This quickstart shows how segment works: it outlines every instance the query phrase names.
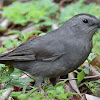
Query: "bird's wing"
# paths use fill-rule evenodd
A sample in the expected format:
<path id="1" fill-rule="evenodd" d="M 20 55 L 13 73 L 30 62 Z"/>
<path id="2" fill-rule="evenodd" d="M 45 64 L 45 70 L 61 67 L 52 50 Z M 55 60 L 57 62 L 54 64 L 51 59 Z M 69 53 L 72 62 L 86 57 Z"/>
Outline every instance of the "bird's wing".
<path id="1" fill-rule="evenodd" d="M 20 61 L 24 61 L 27 60 L 25 61 L 30 60 L 35 60 L 35 56 L 33 52 L 32 52 L 30 47 L 31 47 L 29 43 L 32 41 L 30 40 L 28 41 L 27 41 L 23 43 L 17 47 L 13 50 L 7 53 L 5 53 L 1 55 L 0 56 L 0 60 L 11 60 Z M 29 45 L 28 46 L 28 44 L 29 44 Z M 32 55 L 32 53 L 33 53 L 33 54 Z"/>
<path id="2" fill-rule="evenodd" d="M 16 48 L 12 51 L 7 53 L 8 54 L 4 54 L 0 56 L 0 60 L 6 60 L 21 61 L 31 61 L 35 60 L 48 61 L 53 61 L 57 59 L 63 55 L 65 54 L 61 52 L 61 51 L 57 53 L 57 52 L 52 49 L 55 48 L 51 46 L 50 48 L 48 45 L 49 44 L 43 44 L 38 41 L 37 44 L 33 39 L 28 41 L 27 41 L 23 43 Z M 58 49 L 57 51 L 59 51 Z"/>

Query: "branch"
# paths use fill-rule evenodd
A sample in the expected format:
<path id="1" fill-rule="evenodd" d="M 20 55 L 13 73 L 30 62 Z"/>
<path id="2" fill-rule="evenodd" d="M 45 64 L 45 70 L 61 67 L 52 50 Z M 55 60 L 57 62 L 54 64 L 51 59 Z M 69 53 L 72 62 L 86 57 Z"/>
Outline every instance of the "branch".
<path id="1" fill-rule="evenodd" d="M 83 78 L 86 79 L 87 79 L 100 77 L 100 75 L 96 75 L 94 76 L 89 76 Z M 79 78 L 70 78 L 72 79 L 67 79 L 70 80 L 77 80 Z M 67 80 L 65 79 L 59 79 L 62 81 Z"/>
<path id="2" fill-rule="evenodd" d="M 64 3 L 65 2 L 69 0 L 61 0 L 59 4 L 59 7 L 61 7 Z"/>
<path id="3" fill-rule="evenodd" d="M 1 100 L 7 100 L 7 99 L 12 92 L 13 90 L 13 88 L 8 88 L 8 90 L 4 93 L 3 93 L 1 98 L 0 99 Z"/>

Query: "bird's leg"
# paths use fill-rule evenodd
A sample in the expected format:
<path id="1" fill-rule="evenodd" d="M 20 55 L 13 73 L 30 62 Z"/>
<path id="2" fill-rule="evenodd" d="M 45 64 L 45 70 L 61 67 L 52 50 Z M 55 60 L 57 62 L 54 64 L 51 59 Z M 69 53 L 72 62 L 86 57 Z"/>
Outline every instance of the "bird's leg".
<path id="1" fill-rule="evenodd" d="M 51 78 L 49 79 L 52 85 L 55 86 L 56 84 L 56 78 Z"/>
<path id="2" fill-rule="evenodd" d="M 38 92 L 44 91 L 41 87 L 43 79 L 42 77 L 37 77 L 37 79 L 35 83 L 35 86 L 38 87 L 39 87 L 39 91 Z"/>
<path id="3" fill-rule="evenodd" d="M 40 89 L 41 87 L 41 86 L 43 79 L 42 77 L 37 77 L 37 79 L 35 83 L 35 86 L 39 87 Z"/>

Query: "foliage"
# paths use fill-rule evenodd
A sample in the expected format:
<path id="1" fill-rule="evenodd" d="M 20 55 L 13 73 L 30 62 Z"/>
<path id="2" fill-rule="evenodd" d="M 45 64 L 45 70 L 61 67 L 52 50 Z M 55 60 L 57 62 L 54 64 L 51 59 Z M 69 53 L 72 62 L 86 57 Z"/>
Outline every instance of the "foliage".
<path id="1" fill-rule="evenodd" d="M 33 1 L 27 2 L 22 3 L 20 2 L 14 2 L 11 6 L 7 7 L 4 7 L 2 13 L 1 11 L 2 15 L 15 24 L 20 24 L 24 26 L 25 25 L 27 24 L 25 23 L 32 22 L 37 23 L 42 20 L 44 20 L 45 23 L 43 24 L 53 24 L 49 22 L 51 21 L 52 22 L 48 16 L 53 16 L 58 8 L 59 7 L 55 4 L 52 4 L 52 0 L 41 0 L 43 1 L 39 0 L 35 1 L 37 0 Z"/>
<path id="2" fill-rule="evenodd" d="M 30 82 L 34 80 L 32 79 L 25 79 L 18 76 L 18 75 L 22 75 L 23 73 L 17 69 L 13 69 L 15 68 L 8 66 L 3 65 L 5 64 L 0 64 L 0 72 L 1 82 L 6 84 L 4 85 L 7 87 L 14 87 L 12 86 L 22 87 L 27 86 L 28 82 Z"/>
<path id="3" fill-rule="evenodd" d="M 7 28 L 0 26 L 0 31 L 5 31 Z"/>
<path id="4" fill-rule="evenodd" d="M 3 53 L 8 50 L 11 49 L 13 49 L 21 43 L 22 42 L 17 40 L 19 39 L 7 39 L 2 42 L 3 46 L 4 47 L 0 47 L 0 52 Z"/>
<path id="5" fill-rule="evenodd" d="M 67 92 L 67 93 L 64 91 L 65 87 L 64 88 L 63 83 L 67 82 L 65 81 L 67 80 L 64 81 L 59 83 L 53 87 L 54 86 L 50 87 L 44 91 L 39 92 L 35 92 L 39 89 L 37 87 L 32 89 L 33 90 L 31 90 L 26 94 L 22 93 L 24 94 L 22 94 L 18 92 L 15 93 L 14 91 L 11 95 L 12 97 L 16 97 L 21 100 L 26 100 L 28 97 L 28 100 L 34 100 L 32 99 L 37 100 L 42 100 L 43 99 L 48 100 L 52 100 L 53 98 L 57 98 L 61 100 L 69 100 L 69 98 L 68 97 L 72 95 L 77 95 L 77 93 L 71 93 Z"/>
<path id="6" fill-rule="evenodd" d="M 78 78 L 78 82 L 81 82 L 84 78 L 85 74 L 84 71 L 80 71 L 82 72 L 78 73 L 77 78 Z"/>
<path id="7" fill-rule="evenodd" d="M 15 98 L 17 98 L 21 100 L 26 100 L 26 99 L 31 100 L 35 99 L 33 100 L 42 100 L 43 99 L 48 100 L 52 100 L 54 98 L 62 100 L 69 100 L 69 98 L 68 97 L 72 95 L 78 95 L 78 93 L 72 93 L 66 92 L 64 91 L 65 87 L 64 88 L 63 83 L 64 83 L 68 80 L 64 80 L 66 81 L 63 81 L 59 83 L 54 86 L 47 88 L 45 91 L 41 90 L 41 92 L 38 92 L 36 91 L 40 89 L 36 87 L 35 87 L 26 93 L 25 94 L 26 89 L 27 88 L 23 87 L 23 91 L 21 92 L 13 92 L 9 95 Z M 3 89 L 5 90 L 0 90 L 0 96 L 1 98 L 1 94 L 5 92 L 7 89 Z"/>
<path id="8" fill-rule="evenodd" d="M 12 49 L 19 45 L 19 44 L 22 42 L 17 40 L 19 39 L 8 39 L 2 42 L 2 44 L 3 44 L 5 48 L 9 49 L 13 48 Z"/>
<path id="9" fill-rule="evenodd" d="M 20 39 L 22 43 L 23 42 L 27 41 L 30 36 L 38 33 L 39 35 L 41 33 L 42 35 L 42 31 L 35 31 L 28 33 L 22 34 L 21 31 L 15 30 L 11 30 L 13 31 L 8 32 L 8 34 L 18 34 L 19 36 L 19 41 Z"/>
<path id="10" fill-rule="evenodd" d="M 8 34 L 18 34 L 19 35 L 19 38 L 18 39 L 7 39 L 2 42 L 3 45 L 2 47 L 0 47 L 0 52 L 3 53 L 9 49 L 13 49 L 22 43 L 21 43 L 27 41 L 29 37 L 32 35 L 37 34 L 37 33 L 40 34 L 40 36 L 45 35 L 45 33 L 43 33 L 42 31 L 34 31 L 29 33 L 22 34 L 21 31 L 18 31 L 18 30 L 12 30 L 12 31 L 8 32 Z M 21 40 L 19 41 L 19 40 Z M 41 34 L 40 34 L 41 33 Z"/>
<path id="11" fill-rule="evenodd" d="M 86 82 L 85 84 L 91 91 L 94 95 L 98 96 L 98 94 L 99 96 L 98 91 L 100 91 L 100 80 L 98 80 L 94 81 Z"/>
<path id="12" fill-rule="evenodd" d="M 79 0 L 78 2 L 74 3 L 71 4 L 65 7 L 62 11 L 60 17 L 60 22 L 64 22 L 72 17 L 77 14 L 84 13 L 86 13 L 91 14 L 97 17 L 98 18 L 100 18 L 100 6 L 95 4 L 96 3 L 91 3 L 88 5 L 87 5 L 83 3 L 87 0 Z M 93 9 L 94 8 L 96 9 Z"/>
<path id="13" fill-rule="evenodd" d="M 92 67 L 90 66 L 86 68 L 79 67 L 78 69 L 83 70 L 77 74 L 78 82 L 80 82 L 84 79 L 85 75 L 85 74 L 89 74 L 89 69 Z"/>

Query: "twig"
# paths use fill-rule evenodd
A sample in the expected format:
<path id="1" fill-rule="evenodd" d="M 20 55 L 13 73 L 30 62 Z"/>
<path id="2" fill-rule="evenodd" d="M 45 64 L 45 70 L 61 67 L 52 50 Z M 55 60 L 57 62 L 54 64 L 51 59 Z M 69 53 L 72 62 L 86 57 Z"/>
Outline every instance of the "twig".
<path id="1" fill-rule="evenodd" d="M 93 76 L 97 76 L 98 75 L 99 80 L 100 78 L 100 73 L 94 68 L 90 68 L 89 71 L 89 75 Z M 93 66 L 91 64 L 89 65 L 90 64 L 86 61 L 84 64 L 84 67 L 87 68 L 89 67 L 87 66 Z"/>
<path id="2" fill-rule="evenodd" d="M 14 39 L 18 38 L 19 35 L 17 34 L 13 34 L 15 35 L 4 36 L 0 37 L 0 41 L 3 41 L 7 39 Z"/>
<path id="3" fill-rule="evenodd" d="M 11 97 L 9 97 L 8 100 L 15 100 Z"/>
<path id="4" fill-rule="evenodd" d="M 7 27 L 12 23 L 6 19 L 2 21 L 0 25 L 0 26 L 5 27 Z"/>
<path id="5" fill-rule="evenodd" d="M 80 96 L 81 98 L 81 94 L 79 90 L 77 85 L 76 80 L 69 80 L 69 82 L 71 85 L 71 86 Z M 68 73 L 68 77 L 69 79 L 74 78 L 75 78 L 74 72 L 70 72 L 72 73 Z"/>
<path id="6" fill-rule="evenodd" d="M 89 76 L 83 78 L 86 79 L 87 79 L 100 77 L 100 75 L 96 75 L 94 76 Z M 67 79 L 70 80 L 77 80 L 79 78 L 70 78 L 72 79 Z M 67 80 L 65 79 L 59 79 L 62 81 Z"/>
<path id="7" fill-rule="evenodd" d="M 60 7 L 62 6 L 64 2 L 69 1 L 67 0 L 61 0 L 59 4 L 59 8 Z"/>
<path id="8" fill-rule="evenodd" d="M 7 100 L 7 99 L 13 90 L 13 88 L 8 88 L 8 90 L 4 93 L 3 93 L 1 98 L 0 99 L 1 100 Z"/>
<path id="9" fill-rule="evenodd" d="M 30 24 L 21 31 L 22 34 L 29 33 L 36 30 L 34 27 L 34 24 L 30 23 L 32 24 Z"/>
<path id="10" fill-rule="evenodd" d="M 34 80 L 35 79 L 23 71 L 22 72 L 29 77 Z"/>
<path id="11" fill-rule="evenodd" d="M 14 35 L 4 36 L 0 37 L 0 41 L 3 41 L 9 38 L 10 39 L 15 39 L 19 37 L 19 35 L 17 34 L 12 34 Z M 28 26 L 30 27 L 27 27 L 20 32 L 23 34 L 34 31 L 36 29 L 32 26 Z M 6 25 L 3 24 L 0 26 L 4 27 Z"/>
<path id="12" fill-rule="evenodd" d="M 84 83 L 79 84 L 78 88 L 82 87 L 86 82 L 82 82 Z"/>

